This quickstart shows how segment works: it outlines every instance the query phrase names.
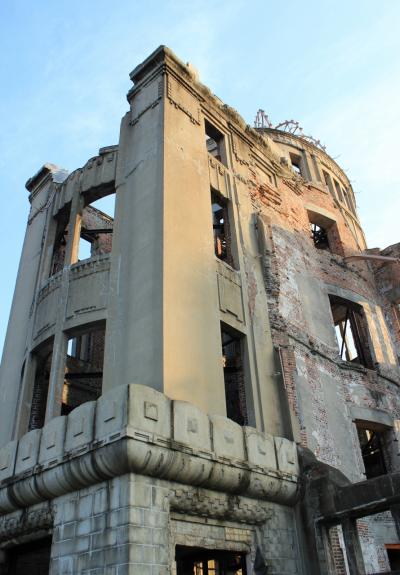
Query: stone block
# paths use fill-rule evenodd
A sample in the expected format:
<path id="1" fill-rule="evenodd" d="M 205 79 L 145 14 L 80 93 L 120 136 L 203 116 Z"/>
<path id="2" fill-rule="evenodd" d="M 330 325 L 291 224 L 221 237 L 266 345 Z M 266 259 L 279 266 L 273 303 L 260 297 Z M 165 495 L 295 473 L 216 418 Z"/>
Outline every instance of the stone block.
<path id="1" fill-rule="evenodd" d="M 6 444 L 5 446 L 0 449 L 0 482 L 11 477 L 14 475 L 16 458 L 18 445 L 18 441 L 16 440 Z"/>
<path id="2" fill-rule="evenodd" d="M 43 427 L 40 445 L 39 458 L 39 464 L 44 464 L 58 461 L 63 457 L 66 426 L 66 416 L 61 416 L 53 419 L 46 425 Z"/>
<path id="3" fill-rule="evenodd" d="M 277 464 L 275 451 L 274 438 L 268 434 L 259 432 L 255 429 L 250 427 L 245 427 L 243 428 L 247 451 L 248 460 L 250 465 L 254 465 L 271 469 L 277 469 Z"/>
<path id="4" fill-rule="evenodd" d="M 96 414 L 96 419 L 95 440 L 101 440 L 107 438 L 112 439 L 120 434 L 125 428 L 127 424 L 128 400 L 128 385 L 122 385 L 114 388 L 101 396 L 97 401 Z"/>
<path id="5" fill-rule="evenodd" d="M 187 402 L 179 401 L 173 401 L 173 439 L 178 442 L 189 446 L 196 449 L 211 451 L 211 445 L 210 422 L 208 416 L 196 406 Z"/>
<path id="6" fill-rule="evenodd" d="M 297 453 L 297 448 L 295 443 L 287 439 L 279 437 L 274 438 L 275 443 L 277 458 L 278 466 L 278 470 L 295 475 L 299 475 L 299 469 Z"/>
<path id="7" fill-rule="evenodd" d="M 40 444 L 41 430 L 37 429 L 31 431 L 23 436 L 19 441 L 17 453 L 16 466 L 15 471 L 17 474 L 22 473 L 33 467 L 37 464 Z"/>
<path id="8" fill-rule="evenodd" d="M 78 450 L 85 450 L 93 440 L 94 416 L 95 412 L 96 402 L 86 402 L 75 409 L 68 415 L 65 449 L 66 452 Z"/>
<path id="9" fill-rule="evenodd" d="M 128 424 L 130 431 L 137 430 L 147 433 L 150 437 L 155 434 L 164 438 L 170 438 L 171 434 L 171 401 L 163 394 L 149 387 L 135 384 L 129 384 L 129 409 Z"/>
<path id="10" fill-rule="evenodd" d="M 241 426 L 225 417 L 217 415 L 212 415 L 210 418 L 212 423 L 213 435 L 213 449 L 217 456 L 221 457 L 241 460 L 245 460 L 244 442 L 243 431 Z"/>

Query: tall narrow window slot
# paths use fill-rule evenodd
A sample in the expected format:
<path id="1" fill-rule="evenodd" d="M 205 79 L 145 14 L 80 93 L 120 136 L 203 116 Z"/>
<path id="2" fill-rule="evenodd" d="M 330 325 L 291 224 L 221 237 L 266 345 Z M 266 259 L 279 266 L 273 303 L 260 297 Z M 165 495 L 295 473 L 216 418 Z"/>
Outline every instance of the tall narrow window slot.
<path id="1" fill-rule="evenodd" d="M 223 196 L 212 190 L 211 193 L 212 220 L 214 241 L 214 249 L 216 257 L 223 261 L 226 261 L 229 265 L 233 265 L 231 246 L 230 230 L 229 226 L 228 209 L 228 202 Z"/>
<path id="2" fill-rule="evenodd" d="M 30 417 L 28 427 L 29 431 L 34 429 L 38 429 L 44 426 L 46 411 L 47 400 L 53 352 L 53 339 L 52 341 L 41 345 L 33 354 L 36 365 L 32 396 Z"/>
<path id="3" fill-rule="evenodd" d="M 248 420 L 246 397 L 246 391 L 244 365 L 244 349 L 243 345 L 245 337 L 221 325 L 222 359 L 224 375 L 225 393 L 227 417 L 240 425 L 248 425 Z"/>
<path id="4" fill-rule="evenodd" d="M 330 300 L 332 315 L 341 358 L 346 361 L 360 364 L 372 369 L 373 365 L 368 342 L 368 334 L 362 306 L 339 297 L 335 296 L 329 296 Z"/>
<path id="5" fill-rule="evenodd" d="M 68 345 L 64 381 L 62 401 L 62 414 L 66 415 L 76 407 L 88 401 L 96 400 L 101 395 L 102 387 L 103 366 L 105 335 L 105 328 L 101 327 L 74 335 L 68 341 Z"/>
<path id="6" fill-rule="evenodd" d="M 304 172 L 302 164 L 302 159 L 300 155 L 290 153 L 291 166 L 293 171 L 298 175 L 304 177 Z"/>
<path id="7" fill-rule="evenodd" d="M 342 202 L 344 201 L 343 194 L 340 184 L 335 180 L 334 181 L 336 192 L 338 199 Z"/>
<path id="8" fill-rule="evenodd" d="M 70 213 L 69 207 L 61 211 L 56 218 L 56 229 L 52 257 L 50 267 L 50 277 L 62 270 L 65 262 L 65 256 L 68 237 L 68 228 Z"/>
<path id="9" fill-rule="evenodd" d="M 206 148 L 209 154 L 210 154 L 220 162 L 225 165 L 227 165 L 226 151 L 225 144 L 225 140 L 223 134 L 216 128 L 205 119 L 205 132 Z"/>

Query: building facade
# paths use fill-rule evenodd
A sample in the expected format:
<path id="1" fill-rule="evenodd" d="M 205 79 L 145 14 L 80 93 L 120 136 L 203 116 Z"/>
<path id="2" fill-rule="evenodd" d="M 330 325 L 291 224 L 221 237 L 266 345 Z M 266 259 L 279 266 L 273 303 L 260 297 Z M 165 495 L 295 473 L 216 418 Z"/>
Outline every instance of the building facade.
<path id="1" fill-rule="evenodd" d="M 282 129 L 248 127 L 236 111 L 221 102 L 199 81 L 196 71 L 162 45 L 130 74 L 134 85 L 128 94 L 129 110 L 122 120 L 119 145 L 104 148 L 82 168 L 70 173 L 47 163 L 27 183 L 31 206 L 0 372 L 0 574 L 29 574 L 192 575 L 306 575 L 382 573 L 400 569 L 399 520 L 400 490 L 399 245 L 368 251 L 358 218 L 352 186 L 342 170 L 316 142 Z M 116 198 L 113 218 L 98 207 L 105 197 Z"/>

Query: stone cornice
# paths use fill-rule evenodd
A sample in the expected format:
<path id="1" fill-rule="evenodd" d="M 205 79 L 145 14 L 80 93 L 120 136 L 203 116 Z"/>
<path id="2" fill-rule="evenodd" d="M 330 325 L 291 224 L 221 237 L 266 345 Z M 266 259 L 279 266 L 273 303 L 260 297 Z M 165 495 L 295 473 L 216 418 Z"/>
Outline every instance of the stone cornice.
<path id="1" fill-rule="evenodd" d="M 193 405 L 179 401 L 173 401 L 148 386 L 132 385 L 116 387 L 95 402 L 88 402 L 75 409 L 69 416 L 60 416 L 50 421 L 43 429 L 33 430 L 17 441 L 10 442 L 0 450 L 0 514 L 5 514 L 126 473 L 132 472 L 226 493 L 245 496 L 254 499 L 294 505 L 298 497 L 298 466 L 296 445 L 289 440 L 260 433 L 252 427 L 242 427 L 225 417 L 207 415 Z"/>

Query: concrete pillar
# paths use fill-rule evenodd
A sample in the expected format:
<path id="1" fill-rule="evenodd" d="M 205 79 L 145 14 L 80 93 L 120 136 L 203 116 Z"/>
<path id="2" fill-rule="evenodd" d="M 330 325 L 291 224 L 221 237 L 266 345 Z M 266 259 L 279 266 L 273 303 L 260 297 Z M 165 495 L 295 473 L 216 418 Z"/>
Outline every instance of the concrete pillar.
<path id="1" fill-rule="evenodd" d="M 5 444 L 13 438 L 16 431 L 15 422 L 19 399 L 22 393 L 22 382 L 21 378 L 22 368 L 26 356 L 32 320 L 31 313 L 35 293 L 37 289 L 42 257 L 42 245 L 48 218 L 46 204 L 53 189 L 53 180 L 59 178 L 59 170 L 56 166 L 46 165 L 26 184 L 30 194 L 31 210 L 25 236 L 8 327 L 0 372 L 0 431 L 1 445 Z"/>
<path id="2" fill-rule="evenodd" d="M 67 352 L 68 338 L 64 331 L 64 325 L 68 300 L 69 282 L 69 275 L 70 265 L 77 259 L 77 255 L 79 244 L 81 217 L 81 213 L 83 202 L 82 197 L 77 190 L 72 199 L 71 206 L 70 219 L 68 227 L 68 239 L 66 247 L 65 257 L 60 290 L 60 299 L 58 309 L 56 326 L 53 347 L 52 363 L 49 381 L 49 387 L 47 399 L 45 423 L 49 421 L 54 417 L 60 415 L 61 410 Z"/>
<path id="3" fill-rule="evenodd" d="M 130 382 L 148 385 L 174 398 L 190 401 L 210 413 L 226 414 L 222 364 L 217 284 L 212 231 L 210 188 L 204 126 L 199 101 L 174 78 L 169 69 L 168 55 L 159 48 L 157 57 L 153 56 L 130 75 L 136 84 L 130 95 L 131 111 L 122 120 L 116 183 L 116 210 L 111 270 L 110 296 L 107 322 L 103 390 Z"/>
<path id="4" fill-rule="evenodd" d="M 21 390 L 15 424 L 15 428 L 14 437 L 18 438 L 25 434 L 28 430 L 31 407 L 31 402 L 35 377 L 37 364 L 37 358 L 34 354 L 29 353 L 26 359 L 23 376 L 21 384 Z"/>
<path id="5" fill-rule="evenodd" d="M 356 520 L 350 519 L 345 519 L 342 523 L 342 527 L 349 570 L 349 575 L 365 575 L 365 568 L 357 528 Z"/>

